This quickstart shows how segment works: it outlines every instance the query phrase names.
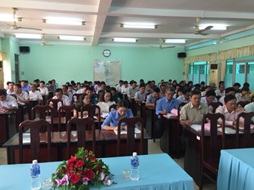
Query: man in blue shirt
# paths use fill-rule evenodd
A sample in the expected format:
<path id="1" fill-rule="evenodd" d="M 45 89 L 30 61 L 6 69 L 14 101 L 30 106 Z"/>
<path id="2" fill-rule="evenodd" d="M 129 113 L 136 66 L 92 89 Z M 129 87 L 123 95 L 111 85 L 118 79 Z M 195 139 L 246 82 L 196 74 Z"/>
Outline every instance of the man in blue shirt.
<path id="1" fill-rule="evenodd" d="M 118 128 L 118 121 L 123 118 L 126 117 L 133 117 L 132 111 L 129 108 L 128 110 L 129 105 L 127 101 L 125 100 L 120 100 L 117 104 L 117 110 L 111 111 L 108 117 L 106 118 L 101 126 L 102 129 L 107 130 L 117 130 Z M 126 130 L 127 128 L 127 127 L 123 122 L 122 124 L 122 129 Z"/>
<path id="2" fill-rule="evenodd" d="M 160 114 L 165 115 L 168 113 L 170 113 L 172 109 L 177 109 L 178 107 L 178 102 L 176 98 L 173 98 L 173 96 L 175 92 L 174 88 L 172 87 L 168 87 L 170 88 L 167 88 L 165 93 L 165 97 L 164 97 L 159 100 L 158 101 L 156 107 L 156 115 L 158 115 L 159 117 Z"/>
<path id="3" fill-rule="evenodd" d="M 158 120 L 156 123 L 156 137 L 161 137 L 162 133 L 163 135 L 164 129 L 162 119 L 160 116 L 161 115 L 167 115 L 167 113 L 170 113 L 172 109 L 177 109 L 178 107 L 178 102 L 176 98 L 173 98 L 175 91 L 176 90 L 172 87 L 168 87 L 166 90 L 165 95 L 166 96 L 162 98 L 157 101 L 156 108 L 156 115 L 158 115 Z"/>

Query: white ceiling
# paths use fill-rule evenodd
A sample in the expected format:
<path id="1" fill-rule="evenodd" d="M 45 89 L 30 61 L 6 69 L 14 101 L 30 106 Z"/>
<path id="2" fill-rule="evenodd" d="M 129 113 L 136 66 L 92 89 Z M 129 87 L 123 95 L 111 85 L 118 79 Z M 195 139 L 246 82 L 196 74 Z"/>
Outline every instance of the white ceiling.
<path id="1" fill-rule="evenodd" d="M 0 33 L 6 35 L 18 33 L 44 33 L 46 40 L 53 44 L 59 42 L 57 35 L 81 35 L 85 37 L 86 41 L 81 43 L 87 45 L 99 46 L 120 45 L 112 42 L 112 37 L 134 37 L 139 40 L 134 46 L 142 46 L 159 45 L 160 39 L 173 38 L 180 38 L 187 39 L 187 44 L 193 44 L 202 41 L 212 39 L 218 39 L 229 34 L 245 30 L 250 28 L 254 28 L 254 15 L 253 11 L 254 5 L 254 1 L 246 0 L 241 1 L 231 0 L 142 0 L 48 0 L 0 0 L 0 13 L 12 14 L 12 7 L 18 8 L 17 16 L 24 19 L 17 23 L 18 27 L 28 27 L 41 29 L 41 31 L 20 29 L 16 30 L 10 29 L 11 22 L 0 22 Z M 51 25 L 43 23 L 42 18 L 49 17 L 64 17 L 79 18 L 86 21 L 86 26 L 81 26 Z M 228 25 L 228 29 L 225 31 L 208 30 L 206 36 L 194 34 L 196 22 L 196 16 L 201 18 L 200 24 L 211 24 L 215 23 Z M 155 23 L 159 27 L 156 29 L 127 29 L 119 26 L 125 22 L 144 22 Z"/>

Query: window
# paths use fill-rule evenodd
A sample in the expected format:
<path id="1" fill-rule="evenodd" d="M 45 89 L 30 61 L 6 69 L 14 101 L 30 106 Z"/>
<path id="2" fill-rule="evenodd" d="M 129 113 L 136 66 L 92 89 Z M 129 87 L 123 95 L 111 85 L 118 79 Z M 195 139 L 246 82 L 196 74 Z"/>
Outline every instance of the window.
<path id="1" fill-rule="evenodd" d="M 189 68 L 188 81 L 193 81 L 193 84 L 196 84 L 202 82 L 203 80 L 206 84 L 209 83 L 209 67 L 208 62 L 193 62 L 195 63 L 191 63 Z"/>
<path id="2" fill-rule="evenodd" d="M 236 82 L 241 83 L 239 84 L 243 85 L 243 83 L 247 82 L 250 84 L 250 88 L 253 92 L 254 88 L 254 61 L 253 61 L 254 59 L 248 60 L 238 60 L 234 59 L 232 60 L 227 60 L 226 72 L 224 80 L 225 80 L 225 87 L 229 87 L 233 85 Z"/>

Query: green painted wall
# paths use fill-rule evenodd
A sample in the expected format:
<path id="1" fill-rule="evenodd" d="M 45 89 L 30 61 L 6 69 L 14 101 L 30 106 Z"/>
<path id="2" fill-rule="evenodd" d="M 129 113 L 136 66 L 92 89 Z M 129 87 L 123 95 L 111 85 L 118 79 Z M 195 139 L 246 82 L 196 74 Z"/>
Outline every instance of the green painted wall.
<path id="1" fill-rule="evenodd" d="M 177 58 L 177 53 L 183 51 L 183 48 L 162 49 L 150 48 L 117 47 L 105 47 L 73 45 L 61 45 L 43 46 L 35 44 L 22 44 L 22 46 L 30 46 L 30 53 L 24 54 L 20 54 L 20 79 L 25 79 L 31 82 L 37 78 L 47 81 L 54 78 L 59 85 L 63 84 L 67 81 L 73 80 L 78 81 L 93 80 L 93 66 L 92 68 L 93 61 L 97 59 L 102 60 L 120 60 L 122 67 L 122 79 L 130 81 L 131 79 L 138 80 L 142 78 L 146 81 L 153 79 L 158 82 L 162 79 L 166 80 L 170 79 L 183 80 L 183 60 Z M 111 49 L 111 56 L 108 58 L 103 57 L 102 52 L 105 49 Z"/>

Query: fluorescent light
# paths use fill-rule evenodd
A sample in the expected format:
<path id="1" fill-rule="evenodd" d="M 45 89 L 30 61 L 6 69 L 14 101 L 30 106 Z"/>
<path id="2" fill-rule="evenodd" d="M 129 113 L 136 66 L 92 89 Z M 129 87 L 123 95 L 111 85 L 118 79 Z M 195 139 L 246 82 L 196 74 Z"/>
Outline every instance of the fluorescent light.
<path id="1" fill-rule="evenodd" d="M 116 42 L 137 42 L 137 39 L 135 38 L 113 38 L 113 41 Z"/>
<path id="2" fill-rule="evenodd" d="M 165 43 L 184 43 L 187 41 L 184 39 L 167 39 L 166 38 Z"/>
<path id="3" fill-rule="evenodd" d="M 131 28 L 146 29 L 155 29 L 157 26 L 155 24 L 147 23 L 125 23 L 120 25 L 122 26 L 121 27 L 127 28 Z"/>
<path id="4" fill-rule="evenodd" d="M 59 39 L 62 40 L 66 40 L 79 41 L 83 41 L 86 39 L 82 36 L 61 36 L 63 35 L 59 36 Z"/>
<path id="5" fill-rule="evenodd" d="M 17 33 L 19 34 L 15 34 L 16 39 L 17 38 L 30 39 L 41 39 L 41 35 L 39 34 L 31 34 L 21 33 Z"/>
<path id="6" fill-rule="evenodd" d="M 13 22 L 14 20 L 13 15 L 7 14 L 0 14 L 0 21 Z M 18 20 L 16 19 L 15 19 L 16 21 Z"/>
<path id="7" fill-rule="evenodd" d="M 43 22 L 49 24 L 67 25 L 85 25 L 85 21 L 83 21 L 80 19 L 74 19 L 59 17 L 48 17 L 44 19 L 43 18 Z"/>
<path id="8" fill-rule="evenodd" d="M 213 30 L 227 30 L 228 25 L 220 24 L 207 24 L 205 25 L 201 25 L 200 24 L 199 29 L 202 30 L 209 26 L 213 26 L 214 27 L 210 29 Z"/>

